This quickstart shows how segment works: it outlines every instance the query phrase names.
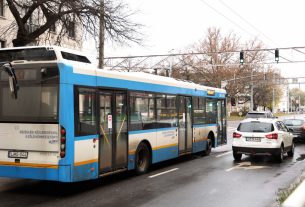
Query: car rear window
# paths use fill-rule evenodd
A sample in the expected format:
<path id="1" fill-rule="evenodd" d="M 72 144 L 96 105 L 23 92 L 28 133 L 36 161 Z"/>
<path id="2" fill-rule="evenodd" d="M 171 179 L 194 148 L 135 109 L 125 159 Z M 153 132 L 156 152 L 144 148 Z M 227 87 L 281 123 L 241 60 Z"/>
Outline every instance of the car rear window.
<path id="1" fill-rule="evenodd" d="M 243 132 L 250 132 L 265 133 L 274 131 L 274 127 L 272 123 L 258 122 L 247 122 L 243 123 L 240 123 L 240 124 L 237 129 L 238 131 Z"/>
<path id="2" fill-rule="evenodd" d="M 266 118 L 266 114 L 262 113 L 248 113 L 246 116 L 246 118 Z"/>
<path id="3" fill-rule="evenodd" d="M 298 126 L 303 125 L 304 121 L 303 120 L 295 119 L 287 119 L 289 120 L 285 120 L 283 121 L 286 126 Z"/>

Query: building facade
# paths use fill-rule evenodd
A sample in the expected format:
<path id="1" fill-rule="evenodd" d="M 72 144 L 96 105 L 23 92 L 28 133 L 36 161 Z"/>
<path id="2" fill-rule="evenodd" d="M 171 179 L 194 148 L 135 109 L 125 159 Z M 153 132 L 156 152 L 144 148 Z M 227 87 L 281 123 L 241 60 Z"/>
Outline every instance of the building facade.
<path id="1" fill-rule="evenodd" d="M 32 45 L 30 46 L 37 45 L 59 45 L 65 47 L 80 50 L 82 47 L 83 38 L 82 29 L 81 25 L 75 21 L 67 23 L 64 29 L 63 29 L 63 25 L 57 24 L 53 26 L 46 32 L 40 36 L 33 42 L 28 45 Z M 18 28 L 14 17 L 11 12 L 5 0 L 0 0 L 0 48 L 9 47 L 13 47 L 12 40 L 16 37 Z M 30 17 L 27 23 L 26 28 L 29 32 L 35 31 L 38 27 L 44 23 L 44 19 L 42 16 L 42 12 L 36 9 L 31 18 Z M 62 34 L 63 31 L 66 33 Z"/>

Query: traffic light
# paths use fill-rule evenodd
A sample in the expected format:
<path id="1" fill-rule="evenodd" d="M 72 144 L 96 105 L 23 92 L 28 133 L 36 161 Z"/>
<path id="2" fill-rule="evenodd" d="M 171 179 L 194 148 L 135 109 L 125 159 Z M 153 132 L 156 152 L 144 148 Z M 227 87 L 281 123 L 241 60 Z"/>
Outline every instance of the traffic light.
<path id="1" fill-rule="evenodd" d="M 278 64 L 279 60 L 279 49 L 277 49 L 279 48 L 275 49 L 275 60 Z"/>
<path id="2" fill-rule="evenodd" d="M 244 51 L 240 51 L 240 64 L 243 64 L 244 62 Z"/>
<path id="3" fill-rule="evenodd" d="M 236 106 L 236 99 L 233 97 L 231 97 L 231 106 Z"/>

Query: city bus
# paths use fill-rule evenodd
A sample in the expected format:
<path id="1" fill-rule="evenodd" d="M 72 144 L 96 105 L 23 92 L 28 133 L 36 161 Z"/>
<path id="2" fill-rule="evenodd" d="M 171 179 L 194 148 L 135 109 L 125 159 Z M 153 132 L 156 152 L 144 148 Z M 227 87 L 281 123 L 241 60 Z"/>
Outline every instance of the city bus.
<path id="1" fill-rule="evenodd" d="M 217 147 L 226 143 L 226 90 L 208 87 L 190 82 L 141 72 L 120 72 L 96 68 L 83 53 L 55 46 L 36 46 L 32 47 L 4 48 L 0 50 L 0 177 L 8 177 L 47 180 L 65 182 L 76 182 L 85 180 L 96 179 L 103 176 L 125 171 L 132 170 L 139 174 L 146 173 L 152 164 L 194 153 L 209 154 L 212 147 Z"/>

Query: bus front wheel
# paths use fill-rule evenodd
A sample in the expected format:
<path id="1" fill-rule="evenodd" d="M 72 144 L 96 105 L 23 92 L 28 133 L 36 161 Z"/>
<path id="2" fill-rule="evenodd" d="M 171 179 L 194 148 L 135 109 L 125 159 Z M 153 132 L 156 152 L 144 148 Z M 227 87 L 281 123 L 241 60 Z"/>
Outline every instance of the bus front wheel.
<path id="1" fill-rule="evenodd" d="M 141 142 L 143 143 L 140 143 L 138 147 L 136 152 L 135 167 L 136 173 L 140 175 L 141 174 L 145 174 L 147 172 L 150 165 L 150 151 L 146 143 Z"/>

